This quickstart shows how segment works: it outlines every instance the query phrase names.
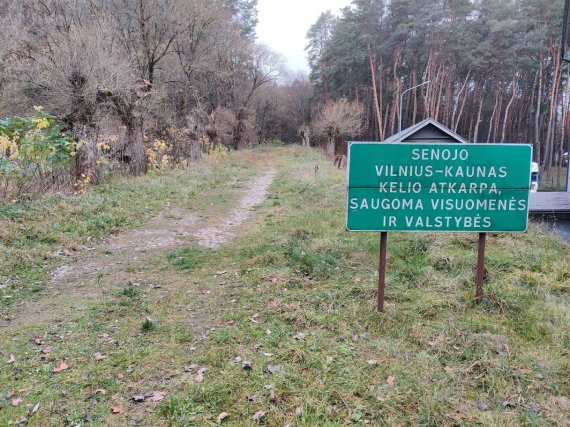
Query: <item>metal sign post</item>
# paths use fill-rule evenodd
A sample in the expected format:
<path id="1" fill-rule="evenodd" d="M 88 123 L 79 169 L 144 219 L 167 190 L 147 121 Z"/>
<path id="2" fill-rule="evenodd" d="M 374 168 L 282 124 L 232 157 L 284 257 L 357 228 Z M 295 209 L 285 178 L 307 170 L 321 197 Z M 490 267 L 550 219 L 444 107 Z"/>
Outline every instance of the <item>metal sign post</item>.
<path id="1" fill-rule="evenodd" d="M 378 287 L 377 300 L 377 307 L 378 311 L 383 311 L 384 307 L 385 289 L 385 278 L 387 255 L 387 232 L 381 232 L 380 239 L 380 246 L 379 269 Z"/>
<path id="2" fill-rule="evenodd" d="M 486 241 L 486 233 L 479 233 L 478 248 L 477 266 L 476 275 L 476 290 L 475 299 L 476 303 L 480 303 L 482 299 L 484 294 L 483 290 L 483 286 L 485 277 L 484 266 L 485 251 Z"/>

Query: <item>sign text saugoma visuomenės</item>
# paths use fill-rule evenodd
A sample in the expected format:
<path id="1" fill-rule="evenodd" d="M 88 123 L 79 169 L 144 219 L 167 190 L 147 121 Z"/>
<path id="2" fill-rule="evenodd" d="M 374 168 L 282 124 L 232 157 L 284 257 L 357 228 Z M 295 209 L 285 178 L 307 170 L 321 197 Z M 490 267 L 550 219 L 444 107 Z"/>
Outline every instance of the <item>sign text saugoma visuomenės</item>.
<path id="1" fill-rule="evenodd" d="M 364 143 L 349 143 L 348 168 L 347 229 L 351 231 L 436 231 L 459 232 L 523 232 L 527 230 L 532 149 L 531 145 L 509 144 L 480 144 Z"/>

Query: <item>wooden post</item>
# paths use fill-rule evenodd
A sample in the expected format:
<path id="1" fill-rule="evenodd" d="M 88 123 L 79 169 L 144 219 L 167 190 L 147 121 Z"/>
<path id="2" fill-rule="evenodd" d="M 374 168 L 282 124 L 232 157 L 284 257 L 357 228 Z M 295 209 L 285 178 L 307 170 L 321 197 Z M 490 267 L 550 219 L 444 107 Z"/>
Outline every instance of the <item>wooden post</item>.
<path id="1" fill-rule="evenodd" d="M 381 312 L 384 308 L 385 282 L 386 263 L 387 253 L 387 232 L 381 232 L 380 239 L 380 245 L 379 268 L 378 288 L 377 301 L 377 310 Z"/>
<path id="2" fill-rule="evenodd" d="M 483 297 L 484 268 L 485 249 L 486 241 L 486 233 L 479 233 L 478 250 L 477 266 L 476 277 L 476 290 L 475 299 L 476 303 L 480 303 Z"/>

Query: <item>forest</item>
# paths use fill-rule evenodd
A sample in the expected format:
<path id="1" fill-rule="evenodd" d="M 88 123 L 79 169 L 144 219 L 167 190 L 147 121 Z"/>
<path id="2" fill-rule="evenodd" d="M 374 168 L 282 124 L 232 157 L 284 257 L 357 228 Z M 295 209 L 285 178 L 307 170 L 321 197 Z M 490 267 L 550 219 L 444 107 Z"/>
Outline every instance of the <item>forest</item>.
<path id="1" fill-rule="evenodd" d="M 79 192 L 113 174 L 134 175 L 187 166 L 204 155 L 224 156 L 227 152 L 273 140 L 324 147 L 330 159 L 344 152 L 346 139 L 384 140 L 397 131 L 400 96 L 406 89 L 425 81 L 431 82 L 403 96 L 403 128 L 431 116 L 474 143 L 533 143 L 535 157 L 547 178 L 560 169 L 566 142 L 570 80 L 560 58 L 563 0 L 355 0 L 338 16 L 324 11 L 307 33 L 307 54 L 311 70 L 309 76 L 289 72 L 279 55 L 256 40 L 257 0 L 29 0 L 18 2 L 0 0 L 0 152 L 0 200 L 16 200 L 35 197 L 51 190 L 72 190 Z"/>
<path id="2" fill-rule="evenodd" d="M 323 102 L 344 97 L 364 105 L 367 139 L 383 140 L 397 132 L 400 96 L 405 90 L 423 82 L 429 83 L 403 97 L 403 128 L 428 117 L 436 119 L 471 142 L 478 143 L 533 143 L 535 160 L 541 164 L 543 173 L 550 177 L 552 166 L 561 164 L 568 131 L 568 105 L 570 90 L 567 68 L 560 60 L 563 7 L 563 0 L 354 0 L 339 18 L 326 11 L 310 29 L 308 51 L 311 68 L 311 79 L 316 91 L 315 97 Z"/>

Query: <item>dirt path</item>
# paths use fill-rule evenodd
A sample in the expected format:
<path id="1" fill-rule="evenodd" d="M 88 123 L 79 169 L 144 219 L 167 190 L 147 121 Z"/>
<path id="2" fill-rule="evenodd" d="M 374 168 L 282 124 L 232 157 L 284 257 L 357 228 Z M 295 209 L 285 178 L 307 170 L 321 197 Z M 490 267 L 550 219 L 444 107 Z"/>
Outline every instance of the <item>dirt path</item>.
<path id="1" fill-rule="evenodd" d="M 237 206 L 231 212 L 228 218 L 223 221 L 219 224 L 200 229 L 194 234 L 198 239 L 198 243 L 202 246 L 210 248 L 215 248 L 227 242 L 233 238 L 235 234 L 232 230 L 242 224 L 248 217 L 252 208 L 257 205 L 261 204 L 267 197 L 267 191 L 275 176 L 276 171 L 272 169 L 251 183 Z"/>
<path id="2" fill-rule="evenodd" d="M 145 226 L 112 236 L 103 243 L 55 270 L 37 301 L 25 301 L 10 308 L 0 319 L 0 330 L 6 331 L 29 324 L 41 324 L 65 318 L 90 306 L 94 300 L 110 295 L 117 286 L 123 285 L 129 281 L 146 282 L 154 280 L 152 268 L 147 268 L 155 259 L 165 260 L 165 251 L 195 243 L 208 248 L 215 248 L 230 242 L 235 237 L 239 227 L 251 214 L 252 208 L 262 203 L 267 197 L 267 191 L 277 173 L 273 168 L 255 179 L 247 186 L 237 204 L 222 220 L 217 220 L 212 225 L 199 220 L 200 215 L 215 218 L 219 216 L 220 207 L 215 203 L 208 205 L 207 211 L 194 212 L 174 207 L 169 207 L 159 215 L 150 221 Z"/>

